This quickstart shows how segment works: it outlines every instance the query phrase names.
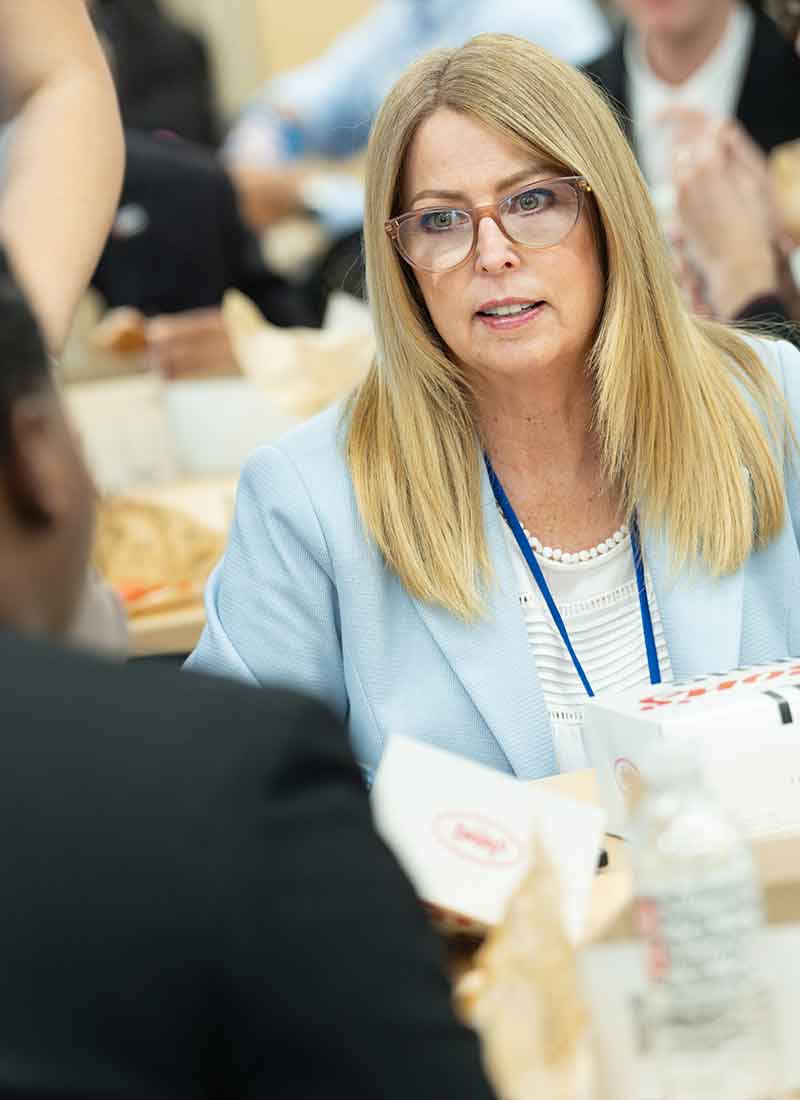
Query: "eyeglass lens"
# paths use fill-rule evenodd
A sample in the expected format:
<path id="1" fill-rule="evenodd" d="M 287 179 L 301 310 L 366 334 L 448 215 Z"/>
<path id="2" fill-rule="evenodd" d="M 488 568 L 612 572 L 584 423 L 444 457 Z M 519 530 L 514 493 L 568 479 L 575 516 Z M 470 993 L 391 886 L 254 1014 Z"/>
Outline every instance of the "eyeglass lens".
<path id="1" fill-rule="evenodd" d="M 549 180 L 533 185 L 503 200 L 497 207 L 498 217 L 507 235 L 515 242 L 530 247 L 546 248 L 558 243 L 573 228 L 578 216 L 580 201 L 578 192 L 571 182 L 563 180 Z M 398 233 L 400 247 L 412 264 L 428 271 L 446 271 L 464 261 L 472 249 L 474 237 L 473 218 L 469 211 L 445 207 L 424 209 L 400 222 Z"/>

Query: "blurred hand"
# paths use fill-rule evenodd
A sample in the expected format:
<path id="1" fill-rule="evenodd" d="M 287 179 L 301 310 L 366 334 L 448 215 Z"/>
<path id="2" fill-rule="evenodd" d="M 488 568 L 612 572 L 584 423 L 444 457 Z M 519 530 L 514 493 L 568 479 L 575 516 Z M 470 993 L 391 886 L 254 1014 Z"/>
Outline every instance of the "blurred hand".
<path id="1" fill-rule="evenodd" d="M 150 319 L 146 324 L 147 346 L 157 367 L 168 379 L 204 378 L 237 375 L 241 374 L 221 310 L 216 307 L 186 311 L 173 315 L 164 315 Z"/>
<path id="2" fill-rule="evenodd" d="M 714 124 L 711 116 L 701 109 L 678 106 L 673 106 L 660 111 L 656 117 L 656 122 L 663 127 L 668 135 L 673 153 L 682 147 L 690 147 L 703 140 L 708 128 Z"/>
<path id="3" fill-rule="evenodd" d="M 678 230 L 672 230 L 669 234 L 669 238 L 675 274 L 689 308 L 695 313 L 702 316 L 713 317 L 715 312 L 708 297 L 708 287 L 704 274 L 692 256 L 684 234 Z"/>
<path id="4" fill-rule="evenodd" d="M 306 170 L 293 167 L 283 167 L 265 168 L 241 166 L 231 168 L 230 173 L 236 189 L 242 218 L 254 231 L 262 231 L 284 218 L 299 211 L 302 205 L 300 195 L 300 186 Z"/>
<path id="5" fill-rule="evenodd" d="M 777 292 L 779 280 L 775 242 L 780 232 L 780 221 L 765 158 L 737 123 L 702 120 L 697 112 L 683 112 L 684 118 L 678 120 L 676 134 L 680 135 L 673 148 L 672 169 L 676 192 L 676 205 L 681 228 L 681 247 L 688 262 L 696 267 L 705 285 L 705 297 L 716 315 L 730 319 L 749 301 L 762 295 Z"/>

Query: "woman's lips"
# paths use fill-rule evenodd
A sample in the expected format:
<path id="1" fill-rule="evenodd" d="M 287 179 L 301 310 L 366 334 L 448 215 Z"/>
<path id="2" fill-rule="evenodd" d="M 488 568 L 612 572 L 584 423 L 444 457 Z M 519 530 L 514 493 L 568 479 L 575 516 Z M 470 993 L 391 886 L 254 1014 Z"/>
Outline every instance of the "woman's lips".
<path id="1" fill-rule="evenodd" d="M 496 316 L 478 312 L 474 315 L 476 319 L 490 329 L 498 331 L 505 331 L 518 328 L 530 323 L 539 316 L 546 304 L 544 301 L 535 302 L 532 307 L 517 313 L 503 316 Z"/>

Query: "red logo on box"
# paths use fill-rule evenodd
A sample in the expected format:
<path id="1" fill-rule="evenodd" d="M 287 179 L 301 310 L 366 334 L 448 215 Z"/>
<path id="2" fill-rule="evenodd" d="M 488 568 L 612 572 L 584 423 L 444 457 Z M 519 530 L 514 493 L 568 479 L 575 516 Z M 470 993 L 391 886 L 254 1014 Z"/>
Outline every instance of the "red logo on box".
<path id="1" fill-rule="evenodd" d="M 434 837 L 453 853 L 468 861 L 495 867 L 508 867 L 519 863 L 522 857 L 523 847 L 519 840 L 504 826 L 472 812 L 450 811 L 439 815 L 433 821 Z"/>
<path id="2" fill-rule="evenodd" d="M 789 661 L 779 668 L 765 667 L 760 669 L 744 670 L 742 675 L 732 673 L 726 677 L 716 681 L 710 681 L 703 686 L 684 685 L 649 694 L 639 699 L 640 711 L 648 711 L 677 704 L 686 704 L 693 700 L 728 691 L 739 685 L 754 685 L 771 682 L 788 675 L 795 677 L 800 673 L 800 664 Z"/>

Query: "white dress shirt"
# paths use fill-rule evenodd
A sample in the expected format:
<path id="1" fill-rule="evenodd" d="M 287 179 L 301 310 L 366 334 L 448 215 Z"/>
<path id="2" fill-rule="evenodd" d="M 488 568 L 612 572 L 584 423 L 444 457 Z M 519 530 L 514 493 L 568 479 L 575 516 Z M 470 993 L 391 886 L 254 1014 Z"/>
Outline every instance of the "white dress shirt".
<path id="1" fill-rule="evenodd" d="M 611 550 L 585 562 L 567 564 L 539 557 L 540 566 L 593 692 L 623 690 L 648 685 L 650 680 L 630 534 Z M 503 527 L 516 576 L 518 596 L 540 684 L 548 711 L 558 769 L 563 772 L 589 767 L 583 744 L 584 711 L 587 695 L 558 630 L 510 529 L 504 522 Z M 649 570 L 645 569 L 645 581 L 662 681 L 673 678 L 662 623 Z"/>
<path id="2" fill-rule="evenodd" d="M 722 38 L 707 60 L 681 85 L 672 85 L 661 80 L 650 67 L 642 39 L 633 32 L 627 34 L 625 41 L 625 60 L 628 78 L 628 93 L 633 129 L 634 148 L 662 223 L 669 228 L 673 218 L 675 200 L 671 174 L 672 141 L 669 124 L 659 120 L 667 108 L 678 107 L 701 110 L 712 118 L 723 119 L 734 117 L 748 62 L 755 20 L 750 8 L 740 2 L 733 10 Z"/>

